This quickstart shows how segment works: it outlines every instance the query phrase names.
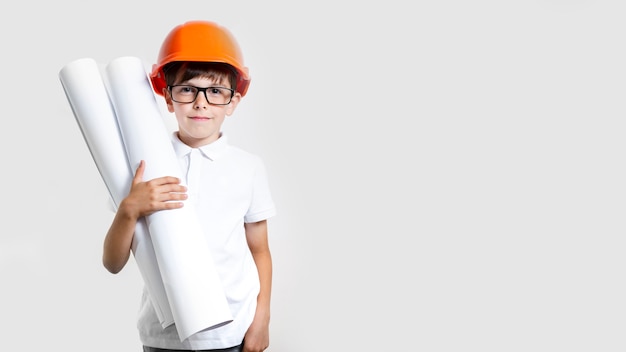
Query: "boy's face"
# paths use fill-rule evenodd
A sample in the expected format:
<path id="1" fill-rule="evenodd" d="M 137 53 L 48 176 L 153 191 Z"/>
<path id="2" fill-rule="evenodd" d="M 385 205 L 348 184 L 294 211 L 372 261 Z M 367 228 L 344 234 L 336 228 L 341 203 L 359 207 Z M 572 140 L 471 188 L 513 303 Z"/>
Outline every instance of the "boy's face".
<path id="1" fill-rule="evenodd" d="M 202 92 L 198 92 L 195 100 L 190 103 L 180 103 L 173 101 L 170 91 L 166 90 L 164 95 L 169 112 L 175 113 L 178 124 L 178 136 L 181 141 L 193 148 L 196 148 L 211 143 L 219 138 L 222 124 L 225 118 L 233 113 L 241 97 L 236 91 L 232 97 L 231 102 L 227 105 L 213 105 L 208 102 L 205 96 Z M 184 82 L 177 82 L 177 85 L 188 85 L 201 88 L 212 87 L 223 87 L 230 88 L 230 85 L 226 79 L 219 82 L 203 77 L 197 77 Z"/>

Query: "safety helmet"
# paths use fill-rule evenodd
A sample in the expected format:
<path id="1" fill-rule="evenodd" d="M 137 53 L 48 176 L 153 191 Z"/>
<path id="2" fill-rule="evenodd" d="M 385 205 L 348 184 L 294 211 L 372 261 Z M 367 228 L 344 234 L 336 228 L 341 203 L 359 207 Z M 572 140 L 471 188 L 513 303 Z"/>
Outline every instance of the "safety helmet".
<path id="1" fill-rule="evenodd" d="M 163 42 L 159 52 L 157 64 L 153 65 L 150 77 L 154 91 L 159 95 L 163 95 L 163 89 L 167 87 L 163 70 L 164 65 L 177 61 L 212 62 L 226 63 L 233 67 L 238 73 L 236 91 L 245 96 L 251 79 L 249 75 L 248 68 L 244 65 L 242 53 L 233 35 L 225 28 L 213 22 L 205 21 L 190 21 L 173 28 Z"/>

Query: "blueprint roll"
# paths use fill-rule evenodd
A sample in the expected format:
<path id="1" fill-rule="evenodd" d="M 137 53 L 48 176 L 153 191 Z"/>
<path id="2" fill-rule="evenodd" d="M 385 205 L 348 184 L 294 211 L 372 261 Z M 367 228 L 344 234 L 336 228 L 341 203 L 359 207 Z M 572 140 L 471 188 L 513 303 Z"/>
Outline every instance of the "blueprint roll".
<path id="1" fill-rule="evenodd" d="M 147 222 L 164 285 L 172 311 L 177 331 L 181 342 L 198 331 L 225 325 L 233 320 L 223 288 L 195 211 L 190 205 L 181 208 L 156 212 L 146 217 Z M 105 80 L 112 102 L 130 165 L 135 169 L 141 160 L 145 161 L 144 181 L 165 176 L 174 176 L 183 181 L 184 177 L 171 142 L 170 134 L 163 121 L 145 69 L 141 61 L 135 57 L 120 57 L 110 62 L 106 67 Z"/>
<path id="2" fill-rule="evenodd" d="M 59 77 L 76 120 L 93 159 L 116 208 L 129 191 L 134 173 L 130 169 L 114 110 L 111 104 L 98 64 L 92 58 L 82 58 L 69 63 L 60 70 Z M 132 252 L 149 294 L 159 320 L 164 328 L 174 323 L 173 317 L 162 281 L 152 243 L 145 219 L 141 219 L 136 226 L 132 246 Z"/>

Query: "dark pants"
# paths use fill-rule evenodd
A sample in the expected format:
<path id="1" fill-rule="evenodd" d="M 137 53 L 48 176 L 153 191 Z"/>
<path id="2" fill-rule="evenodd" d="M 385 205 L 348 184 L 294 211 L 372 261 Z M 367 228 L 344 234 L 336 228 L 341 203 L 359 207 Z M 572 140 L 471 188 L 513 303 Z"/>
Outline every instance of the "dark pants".
<path id="1" fill-rule="evenodd" d="M 240 345 L 223 349 L 200 350 L 178 350 L 164 349 L 145 346 L 143 346 L 143 351 L 146 352 L 192 352 L 190 351 L 199 352 L 241 352 L 243 349 L 243 343 Z"/>

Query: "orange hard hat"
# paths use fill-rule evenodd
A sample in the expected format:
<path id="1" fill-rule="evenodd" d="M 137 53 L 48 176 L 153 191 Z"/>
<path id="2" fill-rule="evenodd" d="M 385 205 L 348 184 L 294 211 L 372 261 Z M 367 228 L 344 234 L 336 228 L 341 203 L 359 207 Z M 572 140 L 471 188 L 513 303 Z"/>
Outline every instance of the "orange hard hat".
<path id="1" fill-rule="evenodd" d="M 226 63 L 233 67 L 238 73 L 236 90 L 242 97 L 246 94 L 250 81 L 248 68 L 244 66 L 242 53 L 233 35 L 225 28 L 213 22 L 205 21 L 189 21 L 172 29 L 165 39 L 160 49 L 157 64 L 153 65 L 150 77 L 154 91 L 159 95 L 163 95 L 163 90 L 166 86 L 163 70 L 163 66 L 171 62 L 179 61 L 212 62 Z"/>

